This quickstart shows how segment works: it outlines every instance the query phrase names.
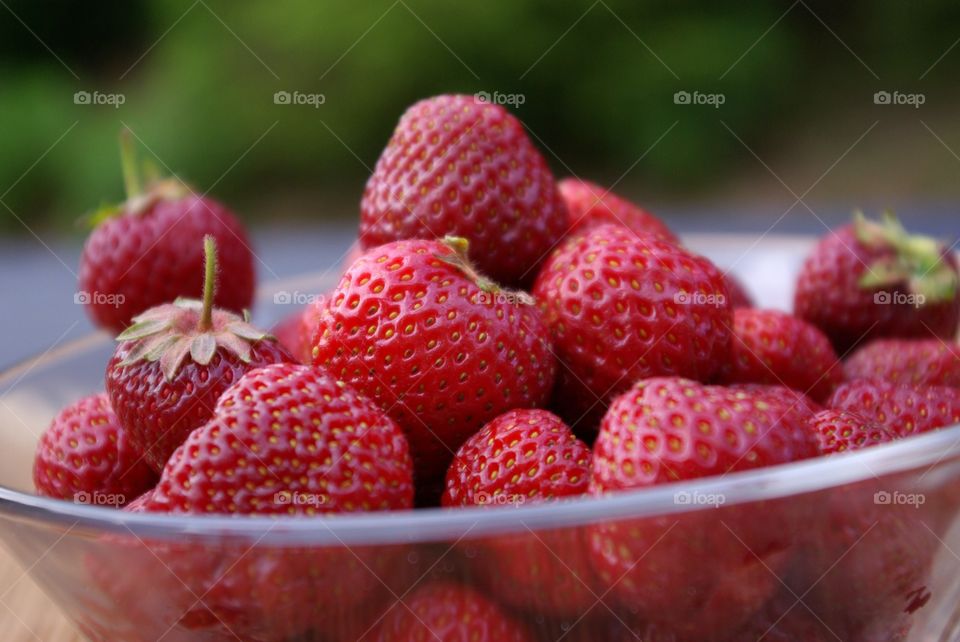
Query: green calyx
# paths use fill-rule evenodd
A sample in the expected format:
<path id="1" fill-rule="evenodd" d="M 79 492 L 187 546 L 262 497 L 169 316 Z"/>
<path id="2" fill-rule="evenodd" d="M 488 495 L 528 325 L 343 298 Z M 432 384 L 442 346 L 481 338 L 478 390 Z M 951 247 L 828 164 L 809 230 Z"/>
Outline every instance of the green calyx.
<path id="1" fill-rule="evenodd" d="M 132 133 L 128 128 L 124 128 L 120 135 L 120 153 L 126 196 L 126 200 L 120 203 L 106 204 L 81 218 L 80 223 L 90 228 L 94 228 L 107 220 L 124 214 L 139 215 L 148 210 L 158 202 L 166 200 L 176 200 L 194 192 L 191 188 L 178 179 L 161 177 L 157 164 L 148 159 L 139 162 L 137 156 Z"/>
<path id="2" fill-rule="evenodd" d="M 443 238 L 442 243 L 453 251 L 453 254 L 435 255 L 438 259 L 455 267 L 463 273 L 484 292 L 494 295 L 499 294 L 509 295 L 509 298 L 516 300 L 519 304 L 531 305 L 535 302 L 532 296 L 522 291 L 514 291 L 503 288 L 492 280 L 478 272 L 468 257 L 469 242 L 466 238 L 448 235 Z"/>
<path id="3" fill-rule="evenodd" d="M 926 303 L 935 303 L 953 300 L 957 293 L 958 285 L 958 275 L 953 265 L 947 260 L 945 247 L 934 238 L 918 235 L 910 235 L 895 215 L 888 211 L 884 212 L 881 221 L 871 221 L 858 210 L 854 215 L 853 229 L 858 241 L 869 248 L 894 250 L 891 254 L 874 262 L 861 277 L 859 283 L 861 288 L 873 290 L 889 287 L 905 286 L 909 293 L 923 296 Z"/>
<path id="4" fill-rule="evenodd" d="M 137 342 L 120 366 L 129 366 L 139 362 L 158 362 L 166 379 L 171 382 L 188 357 L 200 366 L 209 364 L 218 350 L 222 349 L 234 355 L 245 363 L 249 363 L 252 343 L 270 338 L 270 334 L 251 325 L 247 313 L 242 316 L 213 307 L 217 276 L 216 247 L 213 237 L 208 235 L 204 239 L 205 262 L 203 300 L 179 298 L 171 304 L 165 304 L 150 309 L 134 318 L 134 323 L 115 338 L 119 342 Z"/>

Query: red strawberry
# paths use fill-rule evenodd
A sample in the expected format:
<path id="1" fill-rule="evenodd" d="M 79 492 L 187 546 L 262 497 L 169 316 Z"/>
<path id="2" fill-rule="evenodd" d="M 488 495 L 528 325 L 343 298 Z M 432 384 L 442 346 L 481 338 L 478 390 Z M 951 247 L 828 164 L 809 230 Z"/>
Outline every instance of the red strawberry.
<path id="1" fill-rule="evenodd" d="M 151 488 L 132 501 L 127 504 L 124 508 L 127 512 L 139 513 L 148 512 L 150 503 L 151 503 L 153 496 L 153 488 Z"/>
<path id="2" fill-rule="evenodd" d="M 960 345 L 945 342 L 939 339 L 879 339 L 862 346 L 844 362 L 844 372 L 848 380 L 865 379 L 875 379 L 903 385 L 945 386 L 960 387 Z"/>
<path id="3" fill-rule="evenodd" d="M 393 606 L 376 630 L 369 638 L 376 642 L 425 642 L 429 640 L 437 642 L 528 642 L 532 639 L 527 632 L 496 605 L 476 591 L 466 586 L 448 582 L 434 582 L 418 589 Z"/>
<path id="4" fill-rule="evenodd" d="M 204 242 L 207 259 L 203 301 L 183 300 L 153 308 L 136 317 L 135 324 L 118 336 L 119 344 L 106 369 L 106 388 L 118 417 L 131 442 L 142 454 L 148 464 L 159 471 L 172 453 L 194 429 L 205 423 L 213 415 L 213 407 L 221 393 L 248 370 L 271 363 L 288 361 L 292 358 L 275 340 L 237 315 L 211 307 L 217 271 L 216 248 L 210 236 Z"/>
<path id="5" fill-rule="evenodd" d="M 596 493 L 691 479 L 794 461 L 817 455 L 816 439 L 806 425 L 806 415 L 800 406 L 792 408 L 780 403 L 773 396 L 716 386 L 707 386 L 686 379 L 663 377 L 638 381 L 631 390 L 615 399 L 605 416 L 595 445 L 591 486 Z"/>
<path id="6" fill-rule="evenodd" d="M 206 196 L 200 196 L 177 180 L 153 181 L 142 192 L 129 145 L 125 144 L 124 170 L 127 181 L 128 200 L 118 206 L 97 212 L 98 224 L 86 241 L 80 261 L 78 298 L 86 304 L 87 311 L 96 325 L 116 333 L 128 326 L 134 317 L 152 307 L 182 297 L 199 298 L 202 284 L 194 278 L 201 270 L 205 255 L 195 240 L 209 234 L 216 240 L 224 273 L 231 275 L 218 287 L 215 304 L 223 308 L 239 312 L 250 307 L 253 300 L 255 277 L 253 257 L 245 231 L 237 218 L 223 205 Z"/>
<path id="7" fill-rule="evenodd" d="M 804 527 L 811 541 L 799 567 L 801 576 L 791 580 L 793 593 L 804 596 L 805 603 L 834 634 L 831 639 L 896 642 L 907 640 L 907 631 L 932 617 L 930 607 L 924 609 L 931 597 L 931 566 L 936 552 L 941 549 L 946 530 L 939 525 L 946 517 L 952 522 L 957 504 L 937 507 L 938 501 L 926 502 L 941 492 L 913 486 L 917 479 L 899 475 L 886 475 L 878 478 L 832 488 L 815 496 L 817 507 Z"/>
<path id="8" fill-rule="evenodd" d="M 562 416 L 583 433 L 591 433 L 591 419 L 603 413 L 607 401 L 640 378 L 672 374 L 706 381 L 716 374 L 729 353 L 732 319 L 723 275 L 707 260 L 670 243 L 650 236 L 639 236 L 624 227 L 603 223 L 569 239 L 549 257 L 538 277 L 533 291 L 552 333 L 555 351 L 561 364 L 555 398 Z"/>
<path id="9" fill-rule="evenodd" d="M 802 392 L 784 386 L 756 384 L 735 384 L 727 387 L 733 390 L 740 390 L 764 397 L 772 398 L 776 402 L 801 412 L 810 417 L 825 409 Z"/>
<path id="10" fill-rule="evenodd" d="M 514 410 L 495 418 L 460 447 L 447 475 L 443 506 L 515 506 L 582 495 L 587 491 L 590 471 L 590 451 L 557 416 L 543 410 Z M 580 533 L 575 531 L 540 532 L 524 531 L 518 534 L 487 538 L 473 545 L 474 553 L 469 559 L 474 570 L 494 594 L 511 606 L 542 613 L 579 615 L 598 600 L 591 587 L 592 571 Z"/>
<path id="11" fill-rule="evenodd" d="M 320 316 L 321 311 L 325 305 L 326 295 L 319 295 L 303 308 L 296 311 L 283 319 L 273 328 L 272 332 L 282 346 L 301 363 L 309 363 L 312 359 L 312 341 Z"/>
<path id="12" fill-rule="evenodd" d="M 855 450 L 892 441 L 897 437 L 886 427 L 875 424 L 852 412 L 833 410 L 825 410 L 815 415 L 810 424 L 819 439 L 821 454 L 830 454 Z"/>
<path id="13" fill-rule="evenodd" d="M 690 512 L 644 519 L 610 521 L 593 527 L 591 540 L 601 584 L 622 607 L 636 609 L 641 617 L 694 640 L 732 632 L 761 607 L 780 583 L 774 575 L 782 570 L 795 550 L 796 518 L 788 507 L 764 502 L 723 507 L 723 498 L 687 492 L 677 494 L 675 502 L 690 506 Z M 639 488 L 789 462 L 817 455 L 816 439 L 806 424 L 804 413 L 780 404 L 770 397 L 674 378 L 656 378 L 639 381 L 634 388 L 615 399 L 604 418 L 594 449 L 591 489 L 596 493 Z"/>
<path id="14" fill-rule="evenodd" d="M 249 371 L 220 396 L 209 422 L 191 433 L 166 464 L 151 504 L 169 511 L 191 513 L 243 513 L 304 514 L 399 509 L 412 507 L 411 465 L 406 441 L 396 424 L 373 404 L 317 367 L 278 363 Z"/>
<path id="15" fill-rule="evenodd" d="M 747 290 L 742 282 L 736 276 L 728 272 L 724 274 L 729 296 L 731 307 L 735 309 L 742 308 L 751 308 L 755 306 L 752 297 Z"/>
<path id="16" fill-rule="evenodd" d="M 568 211 L 570 233 L 604 223 L 611 223 L 623 226 L 638 234 L 655 236 L 678 245 L 680 241 L 667 226 L 654 215 L 594 183 L 572 178 L 567 178 L 558 182 L 557 187 Z"/>
<path id="17" fill-rule="evenodd" d="M 516 286 L 533 280 L 537 267 L 567 228 L 567 215 L 549 168 L 524 131 L 520 122 L 502 107 L 462 95 L 442 95 L 417 102 L 404 113 L 368 181 L 361 204 L 360 240 L 365 249 L 399 239 L 430 238 L 456 235 L 470 240 L 470 255 L 482 272 L 502 283 Z"/>
<path id="18" fill-rule="evenodd" d="M 212 420 L 194 431 L 170 459 L 148 506 L 148 510 L 195 514 L 314 515 L 332 513 L 410 509 L 413 501 L 412 465 L 405 438 L 397 425 L 370 401 L 317 367 L 284 363 L 268 365 L 248 372 L 219 397 Z M 388 577 L 398 557 L 404 552 L 402 547 L 322 547 L 310 548 L 253 546 L 248 542 L 220 546 L 196 541 L 158 553 L 198 595 L 204 595 L 204 606 L 235 630 L 277 637 L 298 634 L 313 626 L 329 626 L 337 619 L 358 611 L 382 587 L 380 577 Z"/>
<path id="19" fill-rule="evenodd" d="M 720 379 L 722 383 L 755 383 L 778 384 L 801 391 L 817 400 L 824 400 L 842 379 L 842 369 L 828 338 L 816 326 L 781 311 L 741 308 L 734 311 L 733 334 L 730 357 L 721 370 Z"/>
<path id="20" fill-rule="evenodd" d="M 898 385 L 879 381 L 859 380 L 846 383 L 838 387 L 827 404 L 830 408 L 852 412 L 891 431 L 898 437 L 905 437 L 960 423 L 960 389 L 950 387 Z"/>
<path id="21" fill-rule="evenodd" d="M 513 410 L 494 418 L 460 447 L 447 474 L 443 506 L 514 504 L 551 500 L 585 493 L 589 480 L 590 451 L 557 416 L 544 410 Z"/>
<path id="22" fill-rule="evenodd" d="M 476 273 L 466 261 L 462 239 L 445 242 L 421 240 L 397 241 L 367 252 L 350 267 L 323 310 L 314 341 L 313 361 L 369 396 L 400 424 L 410 441 L 420 485 L 442 478 L 456 448 L 488 421 L 512 408 L 541 406 L 547 401 L 556 369 L 545 326 L 527 294 L 504 291 Z"/>
<path id="23" fill-rule="evenodd" d="M 61 410 L 41 437 L 36 450 L 33 475 L 36 489 L 41 495 L 99 505 L 122 506 L 153 486 L 157 476 L 142 460 L 119 424 L 106 394 L 100 393 L 83 398 Z"/>
<path id="24" fill-rule="evenodd" d="M 858 213 L 853 224 L 843 227 L 821 240 L 806 261 L 799 276 L 795 297 L 795 314 L 819 327 L 829 336 L 840 354 L 864 340 L 881 337 L 938 337 L 950 340 L 955 336 L 960 318 L 960 299 L 957 295 L 958 276 L 956 260 L 946 247 L 930 238 L 909 235 L 891 214 L 882 223 L 870 222 Z"/>

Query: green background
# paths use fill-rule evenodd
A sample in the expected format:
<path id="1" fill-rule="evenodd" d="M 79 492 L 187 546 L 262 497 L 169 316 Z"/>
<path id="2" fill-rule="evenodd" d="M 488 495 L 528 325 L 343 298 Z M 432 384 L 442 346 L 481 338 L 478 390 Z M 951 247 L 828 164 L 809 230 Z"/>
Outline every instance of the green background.
<path id="1" fill-rule="evenodd" d="M 960 6 L 954 2 L 627 2 L 459 2 L 175 1 L 97 2 L 7 0 L 0 10 L 0 202 L 0 232 L 7 235 L 47 229 L 68 231 L 80 215 L 123 195 L 115 137 L 125 123 L 161 166 L 233 205 L 247 221 L 316 220 L 354 217 L 362 185 L 403 109 L 418 98 L 444 92 L 522 94 L 524 103 L 515 109 L 557 174 L 576 174 L 610 184 L 640 202 L 668 208 L 777 204 L 777 211 L 797 198 L 866 207 L 956 199 L 960 165 L 957 76 L 960 60 Z M 923 93 L 922 107 L 873 104 L 877 90 Z M 676 91 L 724 94 L 721 107 L 674 104 Z M 76 91 L 124 94 L 122 106 L 74 104 Z M 324 94 L 323 105 L 276 105 L 276 91 Z"/>

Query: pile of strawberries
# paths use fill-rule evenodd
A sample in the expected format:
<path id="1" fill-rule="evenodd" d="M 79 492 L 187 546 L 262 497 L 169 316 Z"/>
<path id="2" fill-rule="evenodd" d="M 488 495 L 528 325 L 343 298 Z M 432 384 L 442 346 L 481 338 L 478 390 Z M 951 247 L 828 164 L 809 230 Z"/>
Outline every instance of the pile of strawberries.
<path id="1" fill-rule="evenodd" d="M 420 101 L 405 112 L 367 184 L 360 206 L 359 250 L 334 290 L 278 326 L 275 337 L 251 324 L 244 311 L 254 296 L 254 263 L 243 228 L 227 208 L 173 180 L 141 181 L 131 154 L 125 161 L 129 200 L 101 213 L 82 254 L 80 288 L 91 293 L 123 295 L 119 306 L 94 297 L 88 311 L 99 326 L 119 333 L 115 354 L 106 367 L 105 392 L 81 400 L 59 413 L 37 447 L 34 478 L 39 493 L 63 499 L 110 495 L 133 511 L 203 515 L 294 515 L 321 520 L 334 513 L 528 504 L 619 492 L 769 466 L 878 445 L 960 422 L 960 305 L 957 261 L 942 243 L 909 233 L 890 215 L 877 222 L 861 216 L 819 241 L 798 277 L 794 314 L 754 308 L 739 282 L 688 248 L 658 217 L 595 184 L 572 178 L 557 181 L 517 119 L 500 106 L 450 94 Z M 550 616 L 577 615 L 609 592 L 608 601 L 627 606 L 644 640 L 738 640 L 765 618 L 805 640 L 806 615 L 771 616 L 771 600 L 778 588 L 768 572 L 788 563 L 778 538 L 801 525 L 773 511 L 760 515 L 746 511 L 728 520 L 766 569 L 731 548 L 724 564 L 701 564 L 705 550 L 720 559 L 728 544 L 711 515 L 692 515 L 669 545 L 656 548 L 652 531 L 617 522 L 603 523 L 581 538 L 547 533 L 550 553 L 519 541 L 477 552 L 477 587 L 438 581 L 420 589 L 383 614 L 365 640 L 423 640 L 532 640 L 516 613 L 528 608 Z"/>

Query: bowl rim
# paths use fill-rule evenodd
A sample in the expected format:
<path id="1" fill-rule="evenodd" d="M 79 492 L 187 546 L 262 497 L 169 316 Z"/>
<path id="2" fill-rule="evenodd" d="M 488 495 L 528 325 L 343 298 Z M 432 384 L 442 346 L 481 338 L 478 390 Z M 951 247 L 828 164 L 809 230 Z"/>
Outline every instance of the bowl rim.
<path id="1" fill-rule="evenodd" d="M 691 498 L 707 495 L 722 498 L 722 507 L 754 502 L 778 500 L 860 482 L 881 481 L 889 476 L 926 467 L 920 479 L 952 459 L 960 460 L 960 424 L 858 451 L 756 469 L 608 494 L 514 507 L 468 507 L 453 509 L 437 508 L 310 517 L 298 516 L 269 516 L 181 515 L 130 513 L 113 508 L 86 505 L 35 495 L 0 484 L 0 518 L 63 527 L 79 536 L 98 537 L 106 532 L 152 539 L 181 539 L 185 537 L 237 539 L 279 546 L 295 545 L 328 546 L 376 545 L 458 541 L 469 538 L 582 526 L 611 520 L 685 514 L 718 508 L 677 500 L 685 494 Z M 43 355 L 26 359 L 0 370 L 0 386 L 17 381 L 39 364 L 106 346 L 113 340 L 104 332 L 94 332 L 68 342 Z M 257 291 L 257 300 L 269 300 L 277 291 L 293 287 L 313 287 L 332 278 L 330 270 L 266 282 Z M 696 239 L 710 238 L 731 241 L 754 238 L 738 234 L 688 235 Z M 810 243 L 811 237 L 785 234 L 776 240 L 789 243 Z"/>
<path id="2" fill-rule="evenodd" d="M 752 470 L 620 492 L 517 507 L 490 507 L 437 508 L 310 517 L 296 516 L 217 516 L 131 513 L 113 508 L 85 505 L 26 493 L 0 485 L 0 517 L 54 524 L 98 536 L 107 532 L 133 535 L 138 538 L 164 539 L 190 537 L 238 538 L 275 545 L 349 546 L 439 542 L 583 526 L 614 520 L 685 514 L 719 508 L 677 500 L 681 495 L 722 497 L 722 508 L 746 503 L 779 500 L 861 482 L 877 481 L 881 491 L 884 478 L 927 467 L 920 479 L 951 460 L 960 461 L 960 425 L 857 451 Z"/>

